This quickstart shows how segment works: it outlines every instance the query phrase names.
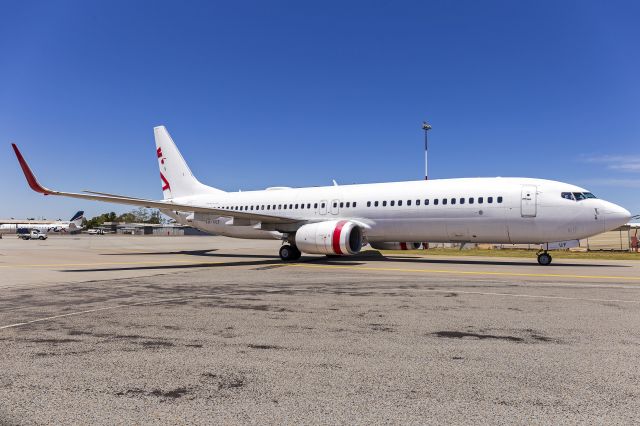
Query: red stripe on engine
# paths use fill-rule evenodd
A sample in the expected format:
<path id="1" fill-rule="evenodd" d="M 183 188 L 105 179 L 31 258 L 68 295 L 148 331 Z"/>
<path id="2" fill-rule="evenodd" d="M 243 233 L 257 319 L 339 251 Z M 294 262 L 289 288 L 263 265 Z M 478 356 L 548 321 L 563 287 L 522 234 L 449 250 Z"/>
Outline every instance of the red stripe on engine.
<path id="1" fill-rule="evenodd" d="M 405 242 L 401 242 L 400 245 L 401 250 L 407 250 L 407 243 Z"/>
<path id="2" fill-rule="evenodd" d="M 336 226 L 334 229 L 332 236 L 332 247 L 335 254 L 343 254 L 343 253 L 340 247 L 340 240 L 341 234 L 343 227 L 347 222 L 348 221 L 340 221 Z"/>

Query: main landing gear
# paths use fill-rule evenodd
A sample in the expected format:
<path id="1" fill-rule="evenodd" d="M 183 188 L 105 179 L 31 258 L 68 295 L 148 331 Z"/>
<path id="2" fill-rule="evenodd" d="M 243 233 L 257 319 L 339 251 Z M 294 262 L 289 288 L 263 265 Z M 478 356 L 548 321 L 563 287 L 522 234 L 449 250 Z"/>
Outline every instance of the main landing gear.
<path id="1" fill-rule="evenodd" d="M 285 261 L 285 262 L 298 260 L 301 256 L 301 252 L 296 246 L 285 244 L 280 248 L 279 253 L 281 260 Z"/>
<path id="2" fill-rule="evenodd" d="M 550 265 L 552 261 L 552 256 L 546 251 L 540 251 L 542 252 L 538 252 L 537 259 L 539 264 L 545 266 Z"/>

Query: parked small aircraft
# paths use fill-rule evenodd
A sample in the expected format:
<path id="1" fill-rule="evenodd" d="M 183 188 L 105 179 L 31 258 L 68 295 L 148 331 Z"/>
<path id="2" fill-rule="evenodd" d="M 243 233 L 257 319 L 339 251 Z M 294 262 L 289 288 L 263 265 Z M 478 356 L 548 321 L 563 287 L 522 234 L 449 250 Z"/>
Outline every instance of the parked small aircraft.
<path id="1" fill-rule="evenodd" d="M 51 232 L 58 233 L 63 233 L 77 231 L 81 230 L 84 211 L 79 211 L 68 221 L 40 221 L 18 220 L 0 220 L 0 235 L 9 234 L 16 234 L 18 229 L 23 229 L 36 230 L 42 233 L 47 233 Z"/>

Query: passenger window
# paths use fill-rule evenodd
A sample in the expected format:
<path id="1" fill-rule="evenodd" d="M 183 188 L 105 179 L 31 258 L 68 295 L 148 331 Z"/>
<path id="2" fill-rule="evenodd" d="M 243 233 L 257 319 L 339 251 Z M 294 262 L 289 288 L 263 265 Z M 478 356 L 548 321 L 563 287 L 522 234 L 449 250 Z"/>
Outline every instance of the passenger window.
<path id="1" fill-rule="evenodd" d="M 337 208 L 337 204 L 335 201 L 333 204 L 333 208 Z"/>
<path id="2" fill-rule="evenodd" d="M 307 203 L 307 209 L 310 209 L 311 207 L 311 203 Z"/>
<path id="3" fill-rule="evenodd" d="M 282 205 L 278 205 L 278 208 L 279 210 L 282 209 Z"/>
<path id="4" fill-rule="evenodd" d="M 461 204 L 465 204 L 465 198 L 460 198 L 459 203 Z"/>
<path id="5" fill-rule="evenodd" d="M 321 208 L 325 208 L 325 203 L 321 203 Z"/>
<path id="6" fill-rule="evenodd" d="M 438 205 L 439 203 L 439 199 L 434 199 L 434 205 Z M 428 205 L 428 200 L 425 200 L 426 203 L 424 204 Z"/>
<path id="7" fill-rule="evenodd" d="M 447 203 L 447 199 L 443 199 L 442 202 L 443 205 L 446 205 Z"/>
<path id="8" fill-rule="evenodd" d="M 285 203 L 284 205 L 284 209 L 287 209 L 287 205 Z"/>
<path id="9" fill-rule="evenodd" d="M 402 206 L 402 200 L 398 200 L 398 206 Z"/>
<path id="10" fill-rule="evenodd" d="M 386 207 L 387 203 L 387 201 L 383 201 L 382 204 L 383 207 Z"/>
<path id="11" fill-rule="evenodd" d="M 368 201 L 367 203 L 367 207 L 371 207 L 371 201 Z"/>
<path id="12" fill-rule="evenodd" d="M 304 204 L 300 204 L 300 208 L 303 209 L 305 208 L 305 205 Z"/>
<path id="13" fill-rule="evenodd" d="M 318 207 L 318 203 L 314 203 L 314 209 L 317 209 Z"/>
<path id="14" fill-rule="evenodd" d="M 293 209 L 293 204 L 289 204 L 289 209 Z"/>
<path id="15" fill-rule="evenodd" d="M 420 206 L 421 202 L 420 198 L 419 200 L 418 198 L 416 201 L 416 206 Z"/>
<path id="16" fill-rule="evenodd" d="M 407 200 L 407 206 L 411 206 L 412 204 L 412 200 Z"/>
<path id="17" fill-rule="evenodd" d="M 344 207 L 344 203 L 342 202 L 340 202 L 340 208 L 343 208 Z"/>
<path id="18" fill-rule="evenodd" d="M 267 210 L 270 210 L 270 207 L 272 206 L 268 205 L 267 206 Z"/>
<path id="19" fill-rule="evenodd" d="M 355 208 L 357 203 L 355 202 L 353 202 L 353 208 Z"/>
<path id="20" fill-rule="evenodd" d="M 429 205 L 429 199 L 425 199 L 424 201 L 424 205 L 426 206 Z M 434 201 L 437 206 L 437 200 L 434 200 Z"/>
<path id="21" fill-rule="evenodd" d="M 487 200 L 488 203 L 493 203 L 493 197 L 488 197 Z"/>
<path id="22" fill-rule="evenodd" d="M 483 197 L 478 197 L 478 204 L 483 204 Z"/>
<path id="23" fill-rule="evenodd" d="M 375 201 L 374 206 L 377 207 L 379 206 L 379 202 L 377 201 Z"/>
<path id="24" fill-rule="evenodd" d="M 497 197 L 497 201 L 498 203 L 502 203 L 503 202 L 503 198 L 504 197 L 501 196 Z"/>
<path id="25" fill-rule="evenodd" d="M 346 207 L 349 208 L 350 206 L 350 202 L 346 202 Z"/>
<path id="26" fill-rule="evenodd" d="M 454 198 L 451 199 L 451 204 L 454 205 L 456 204 L 456 199 Z"/>
<path id="27" fill-rule="evenodd" d="M 298 209 L 299 205 L 297 204 L 295 204 L 295 209 Z"/>
<path id="28" fill-rule="evenodd" d="M 390 206 L 394 206 L 395 204 L 395 200 L 391 200 L 390 202 Z"/>
<path id="29" fill-rule="evenodd" d="M 474 199 L 475 198 L 471 197 L 469 199 L 469 204 L 474 204 Z"/>

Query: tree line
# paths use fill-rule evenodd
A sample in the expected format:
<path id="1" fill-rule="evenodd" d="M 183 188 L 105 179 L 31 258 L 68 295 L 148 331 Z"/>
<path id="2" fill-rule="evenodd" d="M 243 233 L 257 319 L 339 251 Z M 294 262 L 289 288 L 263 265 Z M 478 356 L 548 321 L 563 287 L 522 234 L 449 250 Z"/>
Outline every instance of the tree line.
<path id="1" fill-rule="evenodd" d="M 117 216 L 115 212 L 104 213 L 89 219 L 84 218 L 81 225 L 85 228 L 94 228 L 102 226 L 106 222 L 142 223 L 153 224 L 157 224 L 166 223 L 166 221 L 161 215 L 160 211 L 156 209 L 139 208 Z"/>

